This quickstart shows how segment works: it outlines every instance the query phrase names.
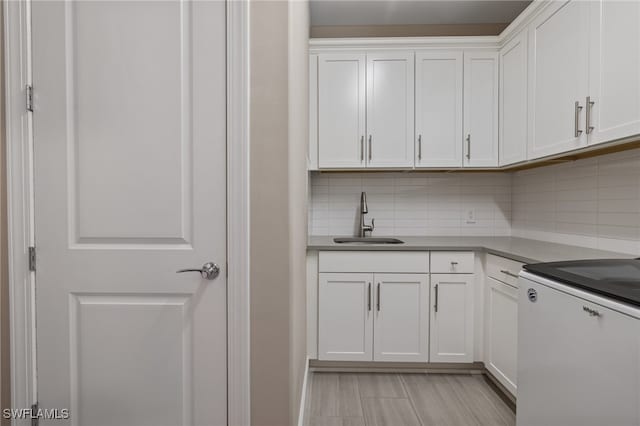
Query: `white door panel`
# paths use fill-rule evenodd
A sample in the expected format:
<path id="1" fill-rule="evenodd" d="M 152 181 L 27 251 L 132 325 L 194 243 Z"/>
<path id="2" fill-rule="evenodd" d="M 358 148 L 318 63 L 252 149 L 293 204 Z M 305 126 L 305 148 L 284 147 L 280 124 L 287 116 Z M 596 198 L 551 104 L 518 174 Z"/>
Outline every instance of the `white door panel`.
<path id="1" fill-rule="evenodd" d="M 527 40 L 528 32 L 524 30 L 504 47 L 500 53 L 500 132 L 499 145 L 500 149 L 499 162 L 501 166 L 524 161 L 527 157 L 527 124 L 528 120 L 527 99 Z"/>
<path id="2" fill-rule="evenodd" d="M 463 99 L 463 55 L 461 51 L 438 51 L 436 52 L 417 52 L 416 57 L 416 124 L 416 168 L 423 167 L 460 167 L 462 163 Z"/>
<path id="3" fill-rule="evenodd" d="M 376 310 L 374 322 L 374 361 L 401 361 L 424 362 L 428 361 L 428 334 L 429 320 L 428 316 L 429 302 L 429 282 L 427 274 L 375 274 L 374 279 L 376 287 Z"/>
<path id="4" fill-rule="evenodd" d="M 593 144 L 610 141 L 640 134 L 640 25 L 640 1 L 614 1 L 608 0 L 590 2 L 591 9 L 590 46 L 590 82 L 589 95 L 594 103 L 591 109 L 591 124 L 594 128 L 589 137 L 589 143 Z"/>
<path id="5" fill-rule="evenodd" d="M 32 2 L 33 43 L 35 202 L 35 231 L 38 254 L 37 295 L 38 395 L 42 408 L 70 407 L 71 420 L 55 424 L 92 425 L 226 425 L 226 271 L 210 282 L 197 273 L 175 274 L 179 268 L 197 268 L 209 261 L 226 265 L 226 170 L 225 7 L 223 2 L 94 2 Z"/>
<path id="6" fill-rule="evenodd" d="M 351 273 L 319 273 L 318 308 L 318 358 L 322 360 L 336 360 L 369 361 L 373 360 L 373 274 Z"/>
<path id="7" fill-rule="evenodd" d="M 414 132 L 414 58 L 413 53 L 398 52 L 400 53 L 367 53 L 367 167 L 412 167 L 414 152 L 413 138 Z"/>
<path id="8" fill-rule="evenodd" d="M 352 54 L 319 54 L 318 59 L 318 155 L 319 168 L 344 168 L 365 167 L 365 133 L 366 63 L 364 54 Z"/>
<path id="9" fill-rule="evenodd" d="M 584 104 L 587 90 L 588 76 L 588 2 L 573 0 L 566 2 L 556 2 L 545 9 L 532 23 L 529 28 L 529 103 L 530 117 L 529 160 L 574 149 L 586 145 L 586 135 L 584 131 Z M 578 102 L 583 109 L 578 111 L 577 124 L 575 102 Z M 576 128 L 582 132 L 579 136 L 575 136 Z"/>
<path id="10" fill-rule="evenodd" d="M 498 165 L 498 52 L 464 52 L 464 150 L 465 154 L 463 165 L 469 167 L 493 167 Z"/>
<path id="11" fill-rule="evenodd" d="M 430 334 L 430 362 L 473 362 L 473 349 L 474 345 L 473 322 L 474 311 L 473 300 L 474 295 L 473 282 L 473 274 L 431 274 L 431 299 Z"/>

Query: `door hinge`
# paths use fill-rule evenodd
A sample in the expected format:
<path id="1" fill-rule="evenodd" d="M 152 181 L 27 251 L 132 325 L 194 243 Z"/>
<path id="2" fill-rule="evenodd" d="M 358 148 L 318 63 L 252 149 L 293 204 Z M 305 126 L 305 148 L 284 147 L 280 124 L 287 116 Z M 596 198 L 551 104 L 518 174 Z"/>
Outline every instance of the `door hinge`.
<path id="1" fill-rule="evenodd" d="M 28 249 L 28 257 L 29 271 L 36 271 L 36 251 L 35 247 L 31 246 Z"/>
<path id="2" fill-rule="evenodd" d="M 39 406 L 37 401 L 36 403 L 32 404 L 31 407 L 31 426 L 38 426 L 39 424 L 39 419 L 38 412 Z"/>
<path id="3" fill-rule="evenodd" d="M 33 87 L 30 85 L 26 85 L 25 89 L 26 99 L 26 110 L 32 112 L 33 112 Z"/>

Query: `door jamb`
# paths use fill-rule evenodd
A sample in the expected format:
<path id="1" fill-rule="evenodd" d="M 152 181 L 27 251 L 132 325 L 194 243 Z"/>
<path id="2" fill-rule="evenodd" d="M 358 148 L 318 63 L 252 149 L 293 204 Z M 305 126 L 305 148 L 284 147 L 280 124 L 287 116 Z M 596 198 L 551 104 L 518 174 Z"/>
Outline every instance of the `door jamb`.
<path id="1" fill-rule="evenodd" d="M 8 268 L 9 286 L 11 377 L 11 403 L 13 408 L 29 408 L 37 399 L 37 379 L 35 373 L 35 324 L 34 273 L 28 269 L 28 247 L 33 244 L 33 192 L 32 113 L 27 112 L 25 106 L 25 86 L 31 83 L 30 14 L 30 2 L 26 1 L 3 1 L 4 15 L 4 45 L 6 149 Z M 247 1 L 227 0 L 226 9 L 227 35 L 227 257 L 228 261 L 227 296 L 227 318 L 228 425 L 250 425 L 249 290 L 249 5 Z M 14 420 L 14 424 L 27 424 L 25 420 Z"/>

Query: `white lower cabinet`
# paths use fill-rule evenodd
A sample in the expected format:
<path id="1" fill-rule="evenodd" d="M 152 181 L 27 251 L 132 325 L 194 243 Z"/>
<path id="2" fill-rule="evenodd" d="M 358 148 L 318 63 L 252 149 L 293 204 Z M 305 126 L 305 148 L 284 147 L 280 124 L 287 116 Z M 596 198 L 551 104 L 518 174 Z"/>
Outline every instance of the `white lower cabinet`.
<path id="1" fill-rule="evenodd" d="M 427 274 L 374 274 L 374 280 L 376 287 L 374 325 L 374 348 L 373 352 L 375 361 L 400 361 L 425 362 L 428 358 L 428 334 L 429 282 Z"/>
<path id="2" fill-rule="evenodd" d="M 319 278 L 319 303 L 318 351 L 319 359 L 330 360 L 368 361 L 372 360 L 373 342 L 373 294 L 373 274 L 364 273 L 320 273 Z"/>
<path id="3" fill-rule="evenodd" d="M 486 351 L 487 357 L 485 364 L 487 369 L 515 396 L 516 392 L 517 360 L 517 326 L 518 304 L 518 289 L 490 277 L 487 277 L 488 290 L 487 311 L 487 347 Z"/>
<path id="4" fill-rule="evenodd" d="M 473 362 L 474 336 L 473 322 L 474 308 L 473 274 L 431 274 L 430 347 L 430 362 Z"/>
<path id="5" fill-rule="evenodd" d="M 426 362 L 428 358 L 428 303 L 429 297 L 428 274 L 319 273 L 319 296 L 318 359 L 323 360 L 366 361 L 401 361 Z"/>

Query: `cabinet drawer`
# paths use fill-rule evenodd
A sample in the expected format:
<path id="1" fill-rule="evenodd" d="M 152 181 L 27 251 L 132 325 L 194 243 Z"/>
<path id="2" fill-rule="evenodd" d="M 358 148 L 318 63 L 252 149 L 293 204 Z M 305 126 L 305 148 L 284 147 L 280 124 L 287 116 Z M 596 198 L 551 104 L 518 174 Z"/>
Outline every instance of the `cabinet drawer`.
<path id="1" fill-rule="evenodd" d="M 487 255 L 487 275 L 495 279 L 511 286 L 517 288 L 518 275 L 524 264 L 513 260 L 493 255 Z"/>
<path id="2" fill-rule="evenodd" d="M 365 251 L 321 251 L 319 254 L 319 272 L 366 272 L 389 273 L 429 273 L 429 252 Z"/>
<path id="3" fill-rule="evenodd" d="M 443 252 L 431 252 L 431 273 L 445 273 L 449 274 L 456 273 L 474 273 L 474 252 L 463 252 L 445 251 Z"/>

